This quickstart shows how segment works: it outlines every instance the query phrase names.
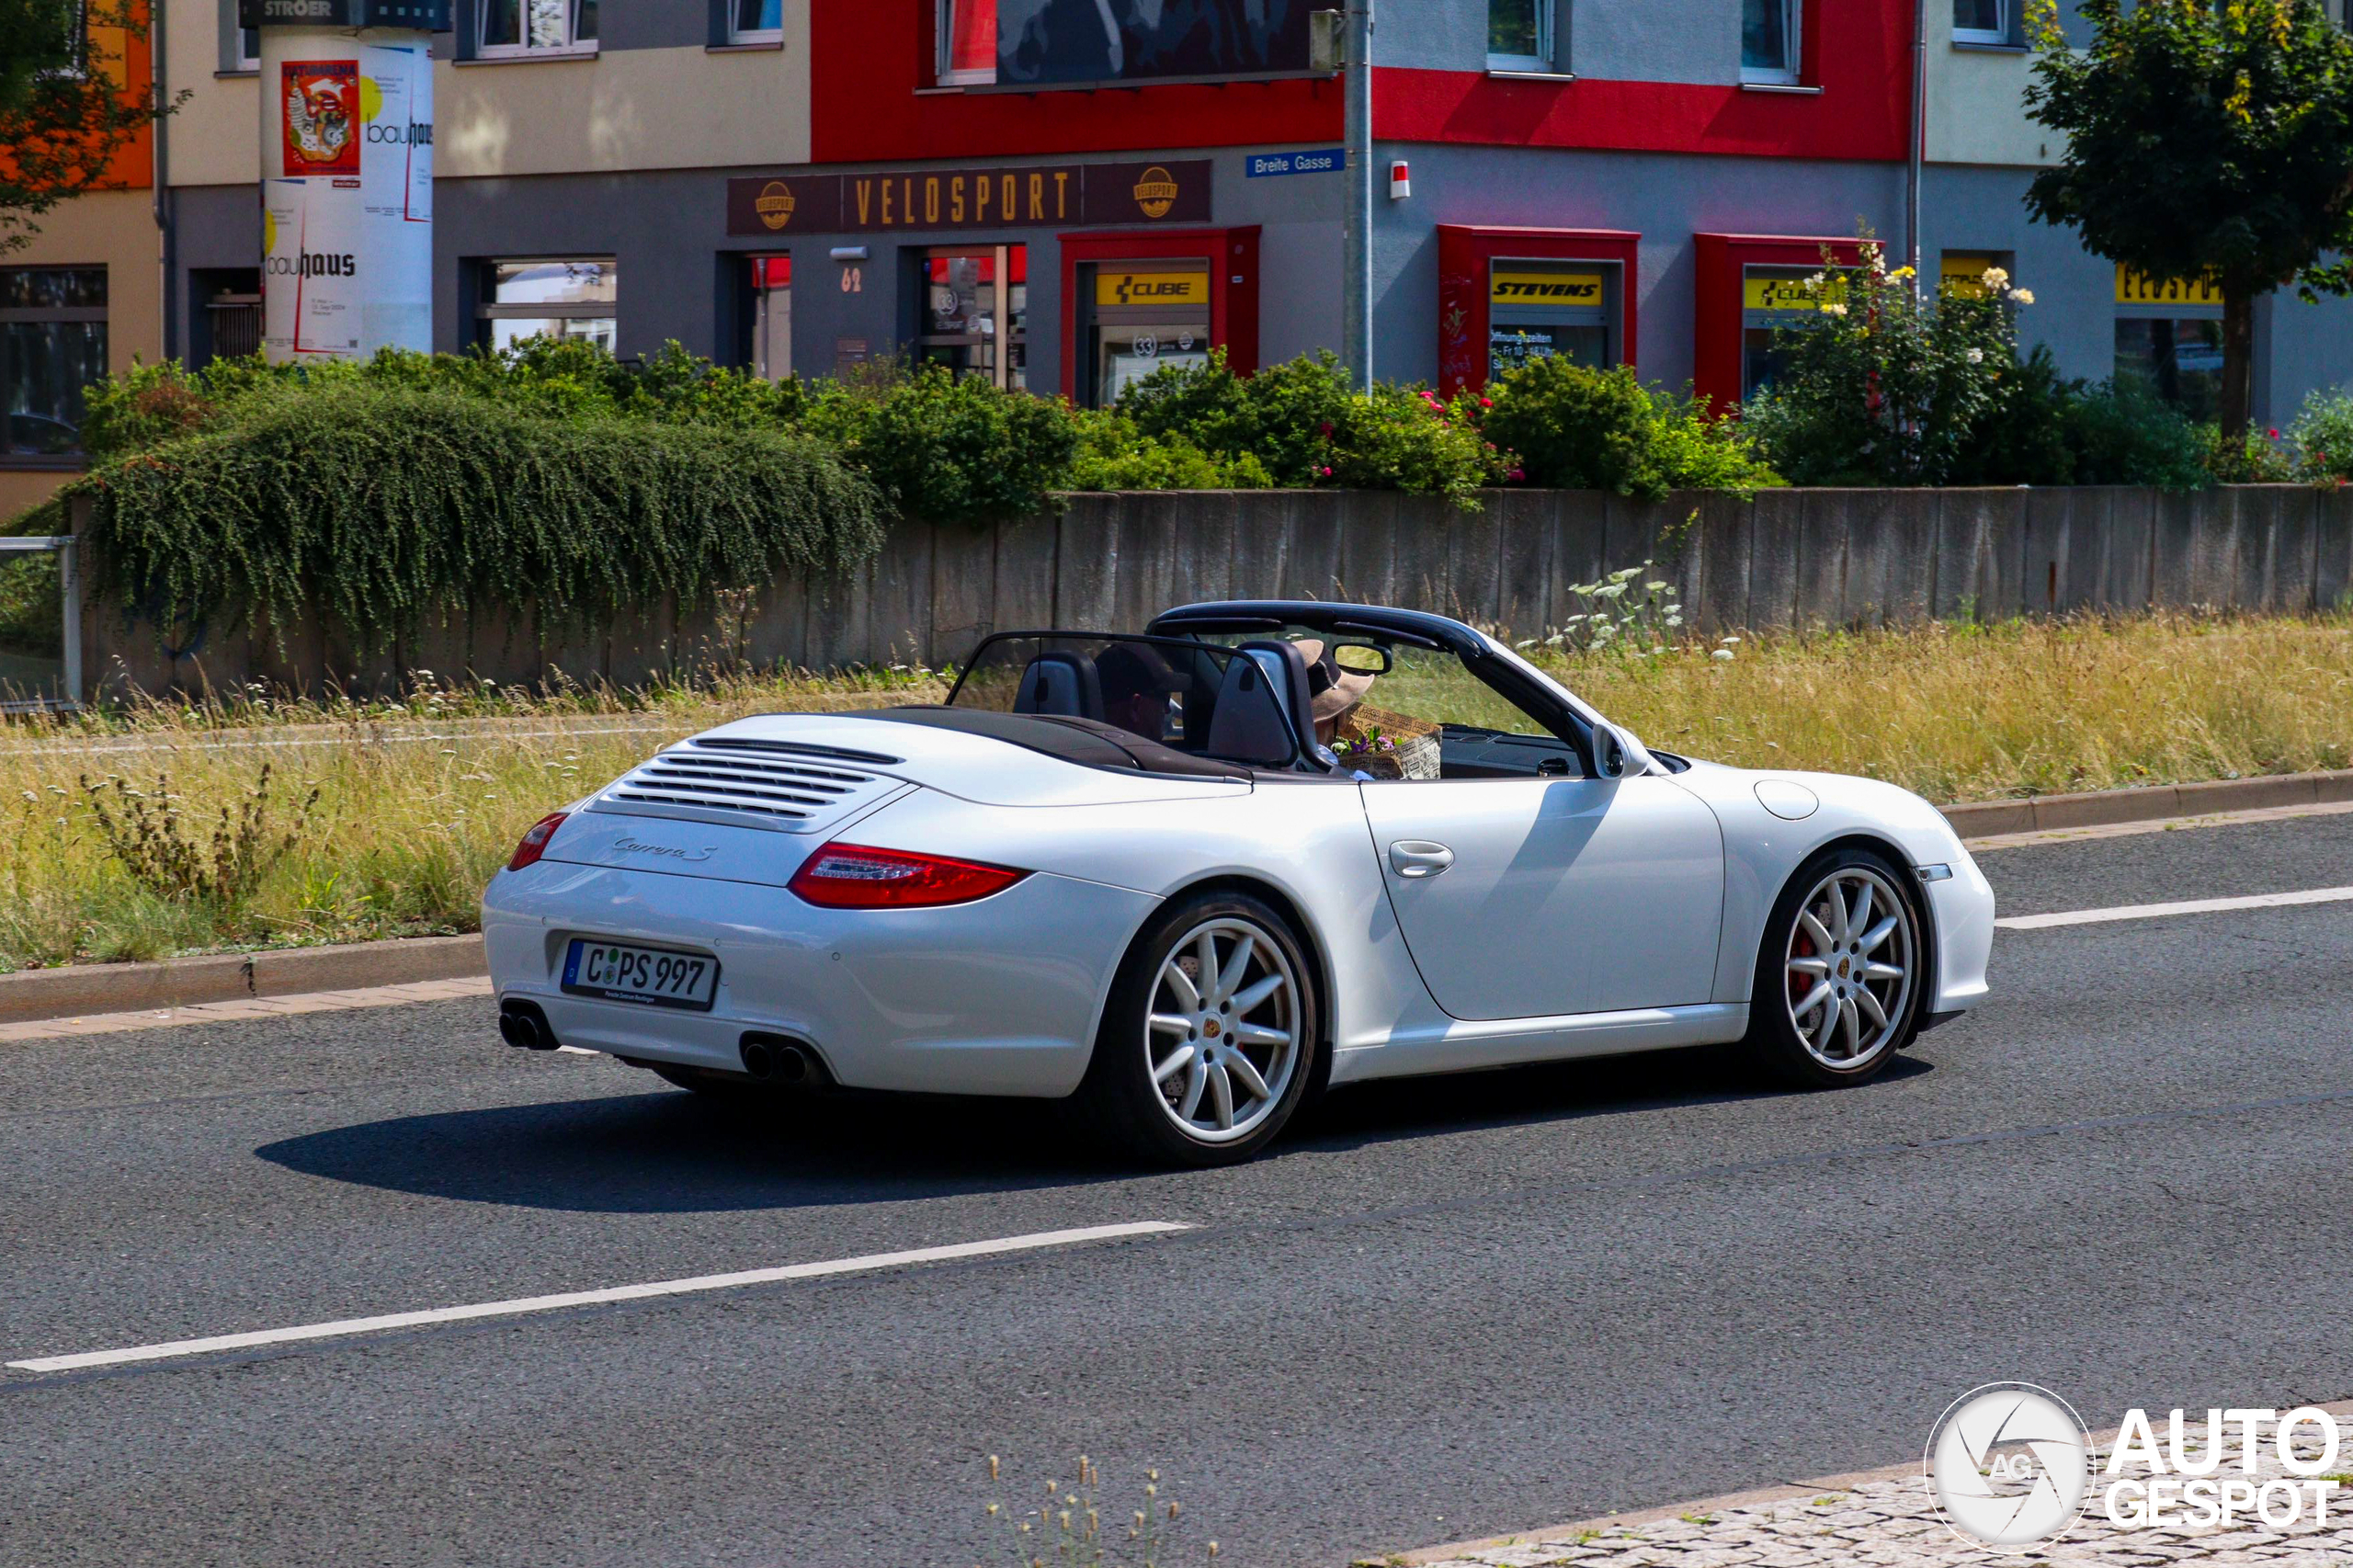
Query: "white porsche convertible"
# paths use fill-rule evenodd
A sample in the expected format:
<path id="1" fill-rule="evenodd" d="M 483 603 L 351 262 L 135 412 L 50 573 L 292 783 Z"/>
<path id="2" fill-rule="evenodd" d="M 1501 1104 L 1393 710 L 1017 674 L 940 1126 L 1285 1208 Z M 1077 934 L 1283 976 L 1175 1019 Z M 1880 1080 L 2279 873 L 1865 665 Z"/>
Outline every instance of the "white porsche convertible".
<path id="1" fill-rule="evenodd" d="M 1902 789 L 1854 777 L 1742 770 L 1650 751 L 1495 638 L 1433 614 L 1312 602 L 1222 602 L 1169 611 L 1141 636 L 1050 631 L 986 638 L 942 706 L 750 718 L 691 737 L 533 827 L 483 897 L 483 927 L 506 1040 L 605 1051 L 690 1089 L 735 1096 L 849 1089 L 1076 1098 L 1086 1120 L 1148 1158 L 1199 1165 L 1243 1160 L 1267 1145 L 1307 1097 L 1348 1081 L 1727 1041 L 1803 1085 L 1865 1082 L 1916 1035 L 1983 996 L 1994 913 L 1991 889 L 1940 813 Z"/>

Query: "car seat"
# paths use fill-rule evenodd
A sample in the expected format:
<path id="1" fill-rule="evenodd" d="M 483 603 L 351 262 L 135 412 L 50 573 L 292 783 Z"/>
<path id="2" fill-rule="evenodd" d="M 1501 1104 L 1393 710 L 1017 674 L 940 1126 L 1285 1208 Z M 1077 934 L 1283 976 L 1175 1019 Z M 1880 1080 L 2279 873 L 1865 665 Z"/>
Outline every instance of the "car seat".
<path id="1" fill-rule="evenodd" d="M 1100 721 L 1105 717 L 1098 673 L 1091 658 L 1067 650 L 1051 650 L 1036 655 L 1025 668 L 1013 702 L 1012 712 L 1074 717 Z"/>
<path id="2" fill-rule="evenodd" d="M 1302 739 L 1313 740 L 1311 682 L 1304 658 L 1295 642 L 1278 640 L 1255 640 L 1242 642 L 1237 649 L 1267 672 L 1279 707 Z"/>
<path id="3" fill-rule="evenodd" d="M 1286 722 L 1290 712 L 1305 713 L 1307 676 L 1300 651 L 1286 642 L 1256 642 L 1243 644 L 1228 663 L 1216 699 L 1205 751 L 1211 756 L 1238 762 L 1279 765 L 1290 759 L 1298 753 L 1292 725 Z"/>

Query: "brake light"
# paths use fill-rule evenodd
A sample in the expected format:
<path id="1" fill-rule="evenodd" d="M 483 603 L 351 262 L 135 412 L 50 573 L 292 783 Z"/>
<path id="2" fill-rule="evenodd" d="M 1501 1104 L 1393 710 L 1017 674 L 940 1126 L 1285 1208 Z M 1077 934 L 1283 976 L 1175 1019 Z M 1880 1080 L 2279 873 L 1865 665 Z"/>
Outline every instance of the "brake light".
<path id="1" fill-rule="evenodd" d="M 1003 891 L 1029 875 L 1028 871 L 953 858 L 836 843 L 817 850 L 788 883 L 790 890 L 810 903 L 825 908 L 929 908 L 972 902 Z"/>
<path id="2" fill-rule="evenodd" d="M 548 814 L 532 825 L 523 836 L 507 863 L 506 869 L 511 871 L 521 869 L 539 861 L 556 830 L 569 814 L 560 812 Z"/>

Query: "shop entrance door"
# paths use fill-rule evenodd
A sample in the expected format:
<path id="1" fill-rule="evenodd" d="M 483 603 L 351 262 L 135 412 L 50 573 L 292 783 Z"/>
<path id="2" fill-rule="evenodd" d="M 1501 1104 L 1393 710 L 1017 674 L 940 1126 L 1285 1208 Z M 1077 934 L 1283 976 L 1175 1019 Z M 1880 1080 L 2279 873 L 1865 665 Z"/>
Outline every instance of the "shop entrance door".
<path id="1" fill-rule="evenodd" d="M 1607 369 L 1621 359 L 1617 265 L 1577 260 L 1548 261 L 1494 258 L 1489 265 L 1489 380 L 1496 380 L 1533 359 L 1559 357 L 1592 369 Z"/>
<path id="2" fill-rule="evenodd" d="M 764 380 L 781 381 L 792 374 L 790 287 L 791 258 L 787 255 L 752 256 L 747 258 L 752 301 L 749 324 L 751 340 L 749 360 L 756 373 Z"/>
<path id="3" fill-rule="evenodd" d="M 1165 366 L 1205 364 L 1211 346 L 1211 301 L 1208 262 L 1198 257 L 1176 260 L 1092 263 L 1081 268 L 1080 289 L 1086 309 L 1079 394 L 1085 407 L 1110 407 L 1128 385 Z"/>
<path id="4" fill-rule="evenodd" d="M 915 347 L 918 360 L 948 366 L 957 377 L 980 376 L 1003 388 L 1026 388 L 1026 244 L 932 249 L 922 254 L 922 314 Z"/>

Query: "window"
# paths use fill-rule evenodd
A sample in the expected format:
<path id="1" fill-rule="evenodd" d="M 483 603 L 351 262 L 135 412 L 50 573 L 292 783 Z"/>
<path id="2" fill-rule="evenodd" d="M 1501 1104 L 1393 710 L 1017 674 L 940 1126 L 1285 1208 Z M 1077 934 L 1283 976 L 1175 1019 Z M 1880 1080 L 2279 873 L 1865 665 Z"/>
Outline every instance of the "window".
<path id="1" fill-rule="evenodd" d="M 106 268 L 0 268 L 0 411 L 6 417 L 5 441 L 0 441 L 0 462 L 68 459 L 78 455 L 85 389 L 105 378 L 108 369 Z"/>
<path id="2" fill-rule="evenodd" d="M 235 28 L 236 51 L 233 70 L 258 73 L 260 66 L 260 48 L 258 28 Z"/>
<path id="3" fill-rule="evenodd" d="M 614 351 L 617 324 L 617 267 L 610 257 L 494 261 L 486 265 L 489 299 L 477 309 L 483 324 L 481 340 L 494 349 L 509 348 L 533 336 L 589 342 L 609 353 Z"/>
<path id="4" fill-rule="evenodd" d="M 1744 400 L 1771 384 L 1785 368 L 1789 355 L 1785 332 L 1803 329 L 1818 322 L 1821 303 L 1807 293 L 1807 280 L 1823 271 L 1823 267 L 1750 266 L 1744 272 L 1742 395 Z"/>
<path id="5" fill-rule="evenodd" d="M 1211 283 L 1207 262 L 1197 256 L 1167 260 L 1108 261 L 1081 265 L 1077 269 L 1079 318 L 1084 335 L 1082 382 L 1074 394 L 1086 407 L 1110 407 L 1130 384 L 1162 368 L 1199 366 L 1207 362 L 1211 344 Z"/>
<path id="6" fill-rule="evenodd" d="M 2135 384 L 2174 407 L 2193 422 L 2211 422 L 2220 418 L 2223 352 L 2220 316 L 2120 316 L 2115 324 L 2116 380 L 2120 384 Z"/>
<path id="7" fill-rule="evenodd" d="M 1767 85 L 1792 85 L 1798 80 L 1800 66 L 1800 21 L 1802 0 L 1744 0 L 1742 35 L 1742 75 L 1744 82 Z"/>
<path id="8" fill-rule="evenodd" d="M 1953 40 L 1958 42 L 2002 45 L 2013 44 L 2010 23 L 2012 0 L 1954 0 Z"/>
<path id="9" fill-rule="evenodd" d="M 1487 62 L 1489 70 L 1550 72 L 1555 69 L 1552 33 L 1553 0 L 1488 0 Z"/>
<path id="10" fill-rule="evenodd" d="M 791 259 L 789 254 L 748 256 L 745 261 L 751 295 L 749 363 L 757 376 L 769 381 L 782 381 L 792 375 L 790 286 Z"/>
<path id="11" fill-rule="evenodd" d="M 782 40 L 782 0 L 731 0 L 731 26 L 729 41 L 741 44 L 777 43 Z"/>
<path id="12" fill-rule="evenodd" d="M 510 58 L 541 54 L 571 54 L 593 52 L 597 46 L 597 0 L 479 0 L 481 19 L 477 58 Z"/>
<path id="13" fill-rule="evenodd" d="M 997 0 L 938 0 L 936 82 L 944 86 L 995 83 L 996 76 L 997 49 Z"/>
<path id="14" fill-rule="evenodd" d="M 916 350 L 919 360 L 947 365 L 958 378 L 980 377 L 1002 387 L 1026 388 L 1026 245 L 1017 244 L 931 250 L 918 256 L 924 301 Z"/>

